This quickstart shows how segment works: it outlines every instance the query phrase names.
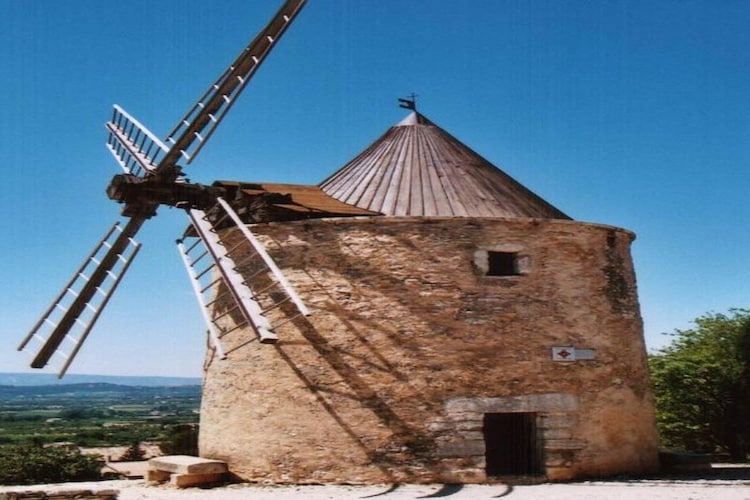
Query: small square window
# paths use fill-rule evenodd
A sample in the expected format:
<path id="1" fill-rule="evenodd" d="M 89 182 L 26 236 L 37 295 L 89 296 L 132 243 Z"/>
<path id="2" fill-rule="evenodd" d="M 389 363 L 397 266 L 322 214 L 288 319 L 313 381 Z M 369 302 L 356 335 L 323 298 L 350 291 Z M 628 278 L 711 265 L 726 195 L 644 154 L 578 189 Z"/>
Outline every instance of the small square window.
<path id="1" fill-rule="evenodd" d="M 512 276 L 519 275 L 518 260 L 518 254 L 514 252 L 506 252 L 488 251 L 487 253 L 488 261 L 487 276 Z"/>

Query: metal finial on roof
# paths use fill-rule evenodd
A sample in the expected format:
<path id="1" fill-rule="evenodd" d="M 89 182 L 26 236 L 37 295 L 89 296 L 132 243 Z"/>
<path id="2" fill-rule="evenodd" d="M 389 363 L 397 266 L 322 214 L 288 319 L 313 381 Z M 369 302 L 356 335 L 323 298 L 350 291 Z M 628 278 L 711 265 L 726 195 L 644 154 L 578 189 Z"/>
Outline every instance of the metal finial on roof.
<path id="1" fill-rule="evenodd" d="M 416 111 L 416 101 L 417 95 L 413 93 L 407 98 L 398 98 L 399 106 L 403 108 L 411 110 Z"/>

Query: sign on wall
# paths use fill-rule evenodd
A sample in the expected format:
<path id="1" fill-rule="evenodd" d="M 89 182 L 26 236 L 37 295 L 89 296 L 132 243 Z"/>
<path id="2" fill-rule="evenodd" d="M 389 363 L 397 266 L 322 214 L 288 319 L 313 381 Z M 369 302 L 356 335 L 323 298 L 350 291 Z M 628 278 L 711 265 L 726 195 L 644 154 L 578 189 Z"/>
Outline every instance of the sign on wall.
<path id="1" fill-rule="evenodd" d="M 584 360 L 591 360 L 595 359 L 595 349 L 580 349 L 573 346 L 556 346 L 551 348 L 552 361 L 565 362 Z"/>

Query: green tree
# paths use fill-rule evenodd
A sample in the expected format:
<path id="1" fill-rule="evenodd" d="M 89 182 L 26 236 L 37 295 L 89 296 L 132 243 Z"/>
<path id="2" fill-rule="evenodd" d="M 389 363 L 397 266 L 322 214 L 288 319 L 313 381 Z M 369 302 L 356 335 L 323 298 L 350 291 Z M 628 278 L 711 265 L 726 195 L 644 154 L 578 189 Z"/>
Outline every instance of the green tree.
<path id="1" fill-rule="evenodd" d="M 170 455 L 190 455 L 199 456 L 198 445 L 198 426 L 190 424 L 182 424 L 170 427 L 166 440 L 160 443 L 160 448 L 163 453 Z"/>
<path id="2" fill-rule="evenodd" d="M 140 442 L 134 442 L 127 449 L 120 458 L 120 461 L 140 461 L 144 460 L 145 454 L 143 450 L 141 449 Z"/>
<path id="3" fill-rule="evenodd" d="M 695 327 L 687 330 L 675 330 L 673 342 L 650 357 L 649 362 L 656 400 L 658 426 L 663 446 L 670 448 L 696 452 L 725 452 L 730 454 L 733 460 L 746 461 L 750 436 L 750 329 L 750 309 L 731 309 L 728 314 L 708 314 L 694 320 Z"/>
<path id="4" fill-rule="evenodd" d="M 44 447 L 37 444 L 28 444 L 0 448 L 0 484 L 11 485 L 52 483 L 74 481 L 84 481 L 97 480 L 101 478 L 99 457 L 90 455 L 83 455 L 76 447 Z"/>

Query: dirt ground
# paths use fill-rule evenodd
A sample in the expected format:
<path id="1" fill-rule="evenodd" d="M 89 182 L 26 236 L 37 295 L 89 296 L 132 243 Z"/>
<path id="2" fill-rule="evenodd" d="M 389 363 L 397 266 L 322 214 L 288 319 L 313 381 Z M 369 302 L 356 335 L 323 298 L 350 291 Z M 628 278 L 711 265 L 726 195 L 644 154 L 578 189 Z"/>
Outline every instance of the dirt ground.
<path id="1" fill-rule="evenodd" d="M 750 466 L 743 465 L 714 466 L 712 473 L 700 476 L 645 479 L 628 479 L 530 485 L 385 485 L 363 486 L 267 486 L 238 484 L 208 489 L 191 488 L 177 489 L 166 486 L 146 486 L 142 480 L 125 480 L 40 486 L 16 487 L 0 487 L 0 494 L 6 491 L 44 491 L 48 493 L 87 489 L 98 491 L 109 489 L 119 490 L 119 500 L 158 500 L 162 499 L 187 500 L 238 500 L 242 499 L 263 500 L 342 500 L 375 498 L 385 500 L 410 500 L 428 498 L 444 498 L 452 500 L 477 500 L 509 497 L 514 500 L 722 500 L 750 500 Z"/>

